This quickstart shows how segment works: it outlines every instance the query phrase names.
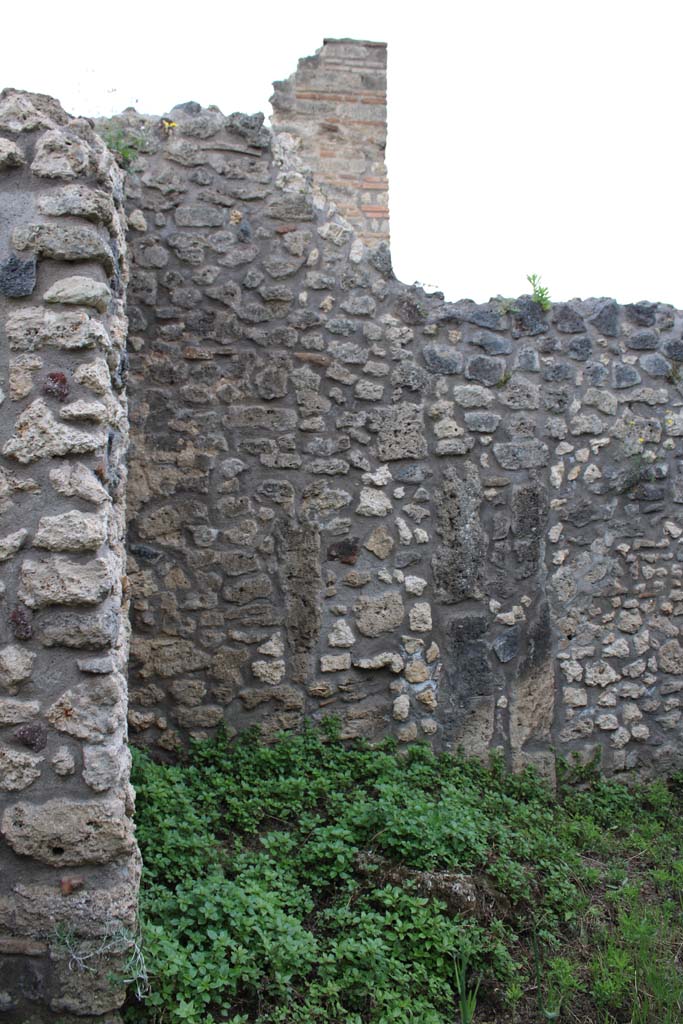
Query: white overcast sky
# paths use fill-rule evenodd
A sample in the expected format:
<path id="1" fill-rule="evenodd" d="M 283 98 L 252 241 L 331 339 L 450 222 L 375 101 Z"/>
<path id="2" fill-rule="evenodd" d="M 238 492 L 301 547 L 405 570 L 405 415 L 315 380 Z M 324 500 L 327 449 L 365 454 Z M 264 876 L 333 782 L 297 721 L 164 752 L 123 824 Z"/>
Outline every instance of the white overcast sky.
<path id="1" fill-rule="evenodd" d="M 26 6 L 7 3 L 2 15 L 1 84 L 54 94 L 71 113 L 91 115 L 117 112 L 130 105 L 143 112 L 160 114 L 189 98 L 225 111 L 270 112 L 271 81 L 293 73 L 298 58 L 313 54 L 326 36 L 381 40 L 389 42 L 389 170 L 393 261 L 398 276 L 409 284 L 417 280 L 440 288 L 449 299 L 515 296 L 527 290 L 526 274 L 539 273 L 554 299 L 610 295 L 625 303 L 645 298 L 683 305 L 683 198 L 681 104 L 683 6 L 679 0 L 456 0 L 447 3 L 362 0 L 184 2 L 41 0 Z"/>

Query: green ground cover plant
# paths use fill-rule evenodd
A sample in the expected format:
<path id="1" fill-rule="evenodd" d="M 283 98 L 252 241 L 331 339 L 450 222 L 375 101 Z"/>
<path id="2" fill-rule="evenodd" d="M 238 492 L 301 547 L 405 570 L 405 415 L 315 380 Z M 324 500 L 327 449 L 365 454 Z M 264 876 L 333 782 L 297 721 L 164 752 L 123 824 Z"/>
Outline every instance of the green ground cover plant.
<path id="1" fill-rule="evenodd" d="M 489 765 L 435 753 L 420 745 L 400 754 L 389 741 L 378 746 L 341 744 L 334 723 L 265 745 L 253 734 L 195 744 L 185 762 L 161 765 L 134 751 L 138 835 L 144 861 L 141 896 L 142 938 L 149 988 L 143 999 L 132 992 L 123 1017 L 128 1024 L 526 1024 L 553 1020 L 587 1024 L 672 1024 L 683 1020 L 683 827 L 680 816 L 683 794 L 680 778 L 632 789 L 600 778 L 594 769 L 564 767 L 555 793 L 530 770 L 512 776 L 495 757 Z"/>

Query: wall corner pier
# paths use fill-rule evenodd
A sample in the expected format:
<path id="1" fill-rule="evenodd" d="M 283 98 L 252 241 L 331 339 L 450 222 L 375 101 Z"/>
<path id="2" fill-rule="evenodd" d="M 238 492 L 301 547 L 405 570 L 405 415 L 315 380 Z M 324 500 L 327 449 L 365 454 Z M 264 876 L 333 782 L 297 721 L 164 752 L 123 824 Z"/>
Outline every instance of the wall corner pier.
<path id="1" fill-rule="evenodd" d="M 133 804 L 126 737 L 128 628 L 123 589 L 125 582 L 125 455 L 127 443 L 125 290 L 128 278 L 121 170 L 88 121 L 67 116 L 53 98 L 7 89 L 0 94 L 0 381 L 0 559 L 3 565 L 0 610 L 0 1010 L 3 1021 L 40 1024 L 44 1021 L 115 1021 L 126 987 L 109 979 L 112 973 L 123 977 L 135 934 L 139 861 L 131 819 Z"/>

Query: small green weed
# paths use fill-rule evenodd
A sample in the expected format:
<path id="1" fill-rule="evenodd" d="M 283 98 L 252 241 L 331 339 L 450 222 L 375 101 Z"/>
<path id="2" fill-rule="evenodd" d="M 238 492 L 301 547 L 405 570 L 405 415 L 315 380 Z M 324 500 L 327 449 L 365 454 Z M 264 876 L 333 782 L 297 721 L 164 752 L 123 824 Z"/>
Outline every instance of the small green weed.
<path id="1" fill-rule="evenodd" d="M 103 140 L 116 158 L 119 165 L 125 169 L 131 167 L 143 149 L 144 143 L 142 139 L 126 132 L 121 128 L 113 126 L 104 130 L 100 133 Z"/>
<path id="2" fill-rule="evenodd" d="M 529 274 L 526 278 L 532 288 L 532 299 L 540 306 L 543 311 L 547 311 L 551 308 L 552 304 L 550 297 L 548 288 L 541 285 L 541 279 L 539 275 L 535 274 Z"/>
<path id="3" fill-rule="evenodd" d="M 472 1024 L 476 1008 L 477 999 L 480 983 L 479 979 L 474 988 L 470 987 L 468 979 L 468 959 L 467 954 L 461 954 L 460 958 L 455 963 L 455 979 L 461 1020 L 461 1024 Z"/>

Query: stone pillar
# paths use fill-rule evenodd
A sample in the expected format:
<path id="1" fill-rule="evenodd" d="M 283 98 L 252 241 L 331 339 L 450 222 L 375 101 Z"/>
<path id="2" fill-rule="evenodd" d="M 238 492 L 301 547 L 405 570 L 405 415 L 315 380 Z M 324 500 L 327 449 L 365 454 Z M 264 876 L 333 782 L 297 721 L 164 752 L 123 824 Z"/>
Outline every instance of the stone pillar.
<path id="1" fill-rule="evenodd" d="M 297 71 L 285 81 L 274 83 L 272 127 L 277 132 L 287 132 L 299 138 L 299 153 L 305 165 L 312 169 L 315 181 L 336 205 L 339 213 L 348 220 L 362 239 L 372 245 L 389 240 L 388 182 L 385 160 L 386 136 L 386 74 L 387 48 L 385 43 L 340 39 L 326 39 L 321 49 L 313 56 L 299 60 Z"/>
<path id="2" fill-rule="evenodd" d="M 0 598 L 0 984 L 1 1019 L 31 1024 L 47 1021 L 115 1021 L 126 990 L 110 976 L 125 976 L 134 938 L 139 861 L 133 834 L 126 724 L 127 617 L 125 611 L 125 455 L 127 446 L 125 289 L 127 274 L 121 172 L 87 120 L 70 118 L 51 98 L 7 89 L 0 94 L 0 556 L 3 571 Z"/>

